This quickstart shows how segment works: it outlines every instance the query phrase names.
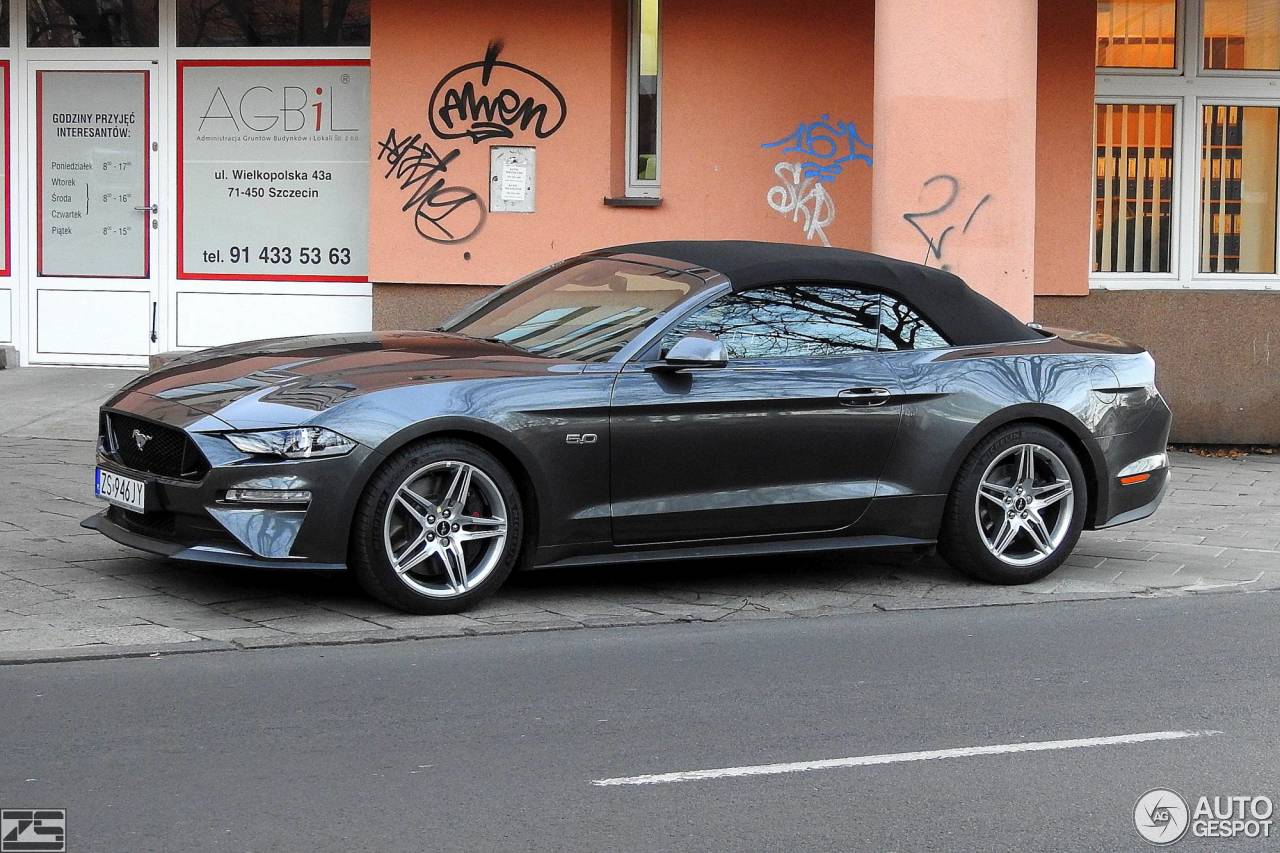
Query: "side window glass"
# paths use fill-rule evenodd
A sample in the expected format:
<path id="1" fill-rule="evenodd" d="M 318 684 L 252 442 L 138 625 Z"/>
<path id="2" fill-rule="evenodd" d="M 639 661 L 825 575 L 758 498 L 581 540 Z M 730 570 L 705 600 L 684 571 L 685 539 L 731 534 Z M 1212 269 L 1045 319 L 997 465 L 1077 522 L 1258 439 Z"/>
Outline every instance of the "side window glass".
<path id="1" fill-rule="evenodd" d="M 754 359 L 837 356 L 877 351 L 880 295 L 851 288 L 795 285 L 759 289 L 730 294 L 701 309 L 683 321 L 663 338 L 662 348 L 669 349 L 681 337 L 696 330 L 713 334 L 723 342 L 731 359 Z"/>
<path id="2" fill-rule="evenodd" d="M 950 346 L 949 342 L 906 303 L 885 294 L 882 301 L 882 308 L 880 320 L 880 349 L 886 351 L 943 348 Z"/>

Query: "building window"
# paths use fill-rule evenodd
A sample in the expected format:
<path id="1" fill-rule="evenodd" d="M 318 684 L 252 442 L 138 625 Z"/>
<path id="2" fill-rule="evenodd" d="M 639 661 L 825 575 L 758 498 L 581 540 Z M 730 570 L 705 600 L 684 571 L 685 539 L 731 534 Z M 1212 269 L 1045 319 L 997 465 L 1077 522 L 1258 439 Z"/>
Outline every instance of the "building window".
<path id="1" fill-rule="evenodd" d="M 1099 67 L 1118 68 L 1172 69 L 1176 67 L 1177 24 L 1177 5 L 1174 0 L 1099 0 L 1097 7 L 1097 63 Z"/>
<path id="2" fill-rule="evenodd" d="M 1094 232 L 1094 272 L 1169 272 L 1171 268 L 1171 230 L 1174 148 L 1174 108 L 1170 105 L 1148 104 L 1098 104 L 1095 122 L 1096 156 Z"/>
<path id="3" fill-rule="evenodd" d="M 27 0 L 27 43 L 29 47 L 156 47 L 158 43 L 158 0 L 100 0 L 93 2 L 78 0 Z"/>
<path id="4" fill-rule="evenodd" d="M 660 93 L 661 67 L 659 0 L 631 0 L 629 29 L 626 176 L 626 195 L 637 197 L 656 197 L 660 195 Z"/>
<path id="5" fill-rule="evenodd" d="M 231 0 L 178 0 L 178 45 L 183 47 L 368 46 L 370 42 L 370 0 Z"/>
<path id="6" fill-rule="evenodd" d="M 1109 287 L 1220 287 L 1280 290 L 1280 188 L 1280 0 L 1097 0 L 1097 47 L 1092 271 L 1095 285 Z"/>
<path id="7" fill-rule="evenodd" d="M 1207 105 L 1203 109 L 1201 157 L 1201 232 L 1199 268 L 1201 272 L 1258 273 L 1271 274 L 1276 272 L 1277 148 L 1278 108 Z"/>
<path id="8" fill-rule="evenodd" d="M 1203 0 L 1204 68 L 1219 70 L 1280 70 L 1280 5 L 1273 0 Z"/>

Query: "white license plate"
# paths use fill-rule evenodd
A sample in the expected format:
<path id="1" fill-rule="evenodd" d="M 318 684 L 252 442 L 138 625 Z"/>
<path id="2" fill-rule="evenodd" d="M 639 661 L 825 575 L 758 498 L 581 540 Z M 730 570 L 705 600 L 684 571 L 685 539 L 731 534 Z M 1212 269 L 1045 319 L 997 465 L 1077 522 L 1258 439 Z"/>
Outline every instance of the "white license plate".
<path id="1" fill-rule="evenodd" d="M 97 467 L 95 479 L 95 495 L 115 505 L 140 513 L 146 512 L 146 484 L 142 481 L 117 474 Z"/>

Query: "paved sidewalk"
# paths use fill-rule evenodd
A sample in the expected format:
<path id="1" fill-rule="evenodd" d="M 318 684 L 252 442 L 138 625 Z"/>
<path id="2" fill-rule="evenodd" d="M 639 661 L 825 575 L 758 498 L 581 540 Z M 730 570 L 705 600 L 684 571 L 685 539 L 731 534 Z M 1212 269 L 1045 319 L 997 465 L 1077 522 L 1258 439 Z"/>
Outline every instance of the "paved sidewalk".
<path id="1" fill-rule="evenodd" d="M 77 525 L 99 508 L 91 490 L 95 401 L 129 378 L 128 371 L 28 369 L 0 372 L 0 580 L 0 660 L 362 641 L 679 621 L 798 617 L 859 612 L 1280 588 L 1280 457 L 1253 455 L 1236 461 L 1174 453 L 1175 485 L 1154 518 L 1109 531 L 1086 532 L 1068 564 L 1042 582 L 1022 587 L 994 587 L 969 581 L 935 558 L 862 554 L 677 563 L 637 567 L 548 571 L 515 576 L 500 594 L 464 616 L 423 617 L 394 612 L 363 596 L 346 575 L 248 571 L 182 564 L 138 554 Z"/>

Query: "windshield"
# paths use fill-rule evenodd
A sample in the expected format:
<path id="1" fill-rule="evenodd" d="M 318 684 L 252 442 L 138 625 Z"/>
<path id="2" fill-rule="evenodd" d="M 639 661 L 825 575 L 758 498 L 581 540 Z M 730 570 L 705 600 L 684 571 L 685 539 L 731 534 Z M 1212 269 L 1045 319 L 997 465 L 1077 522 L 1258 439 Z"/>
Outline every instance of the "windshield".
<path id="1" fill-rule="evenodd" d="M 590 259 L 565 267 L 527 283 L 511 285 L 504 294 L 447 327 L 447 331 L 503 342 L 539 355 L 586 361 L 604 361 L 619 351 L 653 321 L 690 294 L 705 286 L 702 280 L 689 274 L 650 265 L 613 259 Z"/>

